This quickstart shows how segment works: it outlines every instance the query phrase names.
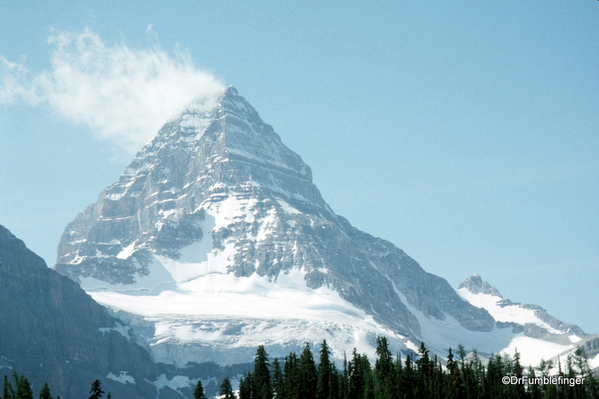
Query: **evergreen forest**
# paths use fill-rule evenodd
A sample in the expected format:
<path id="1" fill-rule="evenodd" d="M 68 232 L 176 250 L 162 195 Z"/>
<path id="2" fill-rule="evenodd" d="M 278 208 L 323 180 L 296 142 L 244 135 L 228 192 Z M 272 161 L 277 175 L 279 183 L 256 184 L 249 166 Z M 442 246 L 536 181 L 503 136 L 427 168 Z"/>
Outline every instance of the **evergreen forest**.
<path id="1" fill-rule="evenodd" d="M 340 371 L 331 360 L 331 352 L 324 339 L 320 346 L 318 363 L 314 358 L 310 345 L 306 344 L 301 354 L 290 353 L 281 363 L 277 358 L 270 361 L 263 346 L 258 347 L 254 362 L 254 369 L 243 376 L 239 383 L 238 399 L 473 399 L 599 399 L 599 388 L 597 379 L 592 373 L 583 349 L 579 347 L 563 367 L 550 361 L 542 361 L 538 367 L 525 369 L 521 364 L 518 351 L 512 356 L 492 355 L 485 366 L 475 350 L 467 355 L 463 347 L 459 346 L 455 355 L 450 348 L 444 367 L 436 356 L 431 357 L 423 342 L 417 353 L 407 354 L 403 360 L 401 355 L 392 356 L 385 337 L 378 337 L 377 341 L 376 358 L 373 365 L 366 355 L 361 355 L 354 349 L 350 359 L 345 358 Z M 220 395 L 227 399 L 236 398 L 227 377 L 221 386 Z M 557 373 L 549 374 L 557 365 Z"/>
<path id="2" fill-rule="evenodd" d="M 590 368 L 585 352 L 581 347 L 567 358 L 566 364 L 542 361 L 539 366 L 524 368 L 517 350 L 513 357 L 506 355 L 492 355 L 485 366 L 475 350 L 467 355 L 463 346 L 458 346 L 456 355 L 450 349 L 444 366 L 435 354 L 432 358 L 423 342 L 417 353 L 405 354 L 405 359 L 399 354 L 393 357 L 385 337 L 378 337 L 374 365 L 369 359 L 354 348 L 350 358 L 344 357 L 342 368 L 338 369 L 331 359 L 331 351 L 325 340 L 321 343 L 317 363 L 308 342 L 299 356 L 293 352 L 280 360 L 276 358 L 270 360 L 264 346 L 259 346 L 255 357 L 253 370 L 245 373 L 239 380 L 239 389 L 235 391 L 228 376 L 221 382 L 219 394 L 222 399 L 562 399 L 599 399 L 599 381 Z M 11 380 L 5 375 L 1 399 L 34 399 L 31 385 L 26 377 L 13 371 Z M 96 379 L 91 385 L 89 399 L 102 399 L 104 394 L 100 381 Z M 198 381 L 193 392 L 193 399 L 207 399 L 202 383 Z M 39 393 L 39 399 L 54 399 L 46 382 Z M 105 398 L 112 399 L 109 392 Z"/>

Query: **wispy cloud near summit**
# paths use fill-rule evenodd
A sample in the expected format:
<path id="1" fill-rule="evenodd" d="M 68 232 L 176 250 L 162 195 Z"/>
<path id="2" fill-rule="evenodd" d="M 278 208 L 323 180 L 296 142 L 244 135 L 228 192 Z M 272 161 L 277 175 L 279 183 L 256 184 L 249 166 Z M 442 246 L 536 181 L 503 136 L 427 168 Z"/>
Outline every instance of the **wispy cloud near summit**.
<path id="1" fill-rule="evenodd" d="M 88 29 L 79 33 L 53 31 L 48 40 L 50 48 L 51 67 L 49 71 L 34 73 L 27 68 L 24 61 L 12 62 L 0 55 L 0 104 L 8 106 L 18 101 L 24 101 L 32 105 L 47 103 L 61 116 L 72 122 L 89 125 L 96 137 L 109 140 L 132 153 L 155 135 L 157 131 L 168 119 L 173 117 L 193 100 L 216 96 L 226 88 L 213 76 L 195 67 L 188 52 L 176 51 L 173 57 L 159 47 L 141 50 L 131 49 L 123 44 L 109 46 L 93 31 Z"/>

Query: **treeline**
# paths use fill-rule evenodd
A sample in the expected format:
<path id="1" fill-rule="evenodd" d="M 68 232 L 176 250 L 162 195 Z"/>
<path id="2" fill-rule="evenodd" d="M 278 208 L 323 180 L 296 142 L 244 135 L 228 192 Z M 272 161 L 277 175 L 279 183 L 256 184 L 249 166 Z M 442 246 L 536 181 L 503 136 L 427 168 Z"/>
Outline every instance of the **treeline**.
<path id="1" fill-rule="evenodd" d="M 338 370 L 330 358 L 331 352 L 324 339 L 320 347 L 318 367 L 315 362 L 310 345 L 306 345 L 299 357 L 294 352 L 284 357 L 283 364 L 277 359 L 270 360 L 263 346 L 258 348 L 254 361 L 254 369 L 243 376 L 239 383 L 238 399 L 447 399 L 599 399 L 599 390 L 597 379 L 593 376 L 583 349 L 579 347 L 573 356 L 569 357 L 564 369 L 558 364 L 558 374 L 548 375 L 555 365 L 550 361 L 543 361 L 538 368 L 523 369 L 517 350 L 514 357 L 497 355 L 492 355 L 485 367 L 475 350 L 468 357 L 462 345 L 458 346 L 457 357 L 449 350 L 445 368 L 435 354 L 432 358 L 423 342 L 416 354 L 408 354 L 403 360 L 400 354 L 392 356 L 385 337 L 378 337 L 377 341 L 376 358 L 373 365 L 366 355 L 358 354 L 355 348 L 350 359 L 344 359 L 342 370 Z M 225 399 L 237 399 L 229 379 L 224 378 L 219 394 Z M 194 399 L 205 398 L 199 381 L 194 395 Z"/>
<path id="2" fill-rule="evenodd" d="M 16 371 L 13 371 L 12 380 L 9 380 L 7 375 L 4 376 L 3 394 L 0 399 L 33 399 L 34 397 L 30 383 L 24 374 L 19 375 Z M 90 395 L 89 399 L 101 399 L 104 392 L 101 387 L 101 380 L 96 380 L 91 384 Z M 39 399 L 54 399 L 51 394 L 50 389 L 46 382 L 39 393 Z M 109 391 L 105 399 L 111 399 L 111 395 Z M 55 399 L 60 399 L 59 394 Z"/>
<path id="3" fill-rule="evenodd" d="M 255 357 L 253 371 L 247 372 L 239 381 L 238 399 L 575 399 L 599 399 L 599 382 L 593 374 L 583 349 L 579 348 L 569 356 L 565 365 L 557 364 L 557 373 L 549 374 L 554 368 L 552 361 L 542 361 L 538 367 L 525 369 L 521 364 L 518 351 L 513 357 L 506 355 L 492 355 L 485 367 L 475 350 L 468 357 L 462 345 L 458 346 L 457 358 L 449 348 L 445 368 L 435 354 L 432 358 L 423 342 L 416 354 L 408 354 L 403 360 L 400 354 L 392 356 L 385 337 L 377 337 L 376 358 L 373 365 L 366 355 L 360 354 L 354 349 L 350 359 L 344 359 L 341 371 L 331 360 L 331 352 L 325 339 L 320 346 L 318 367 L 314 359 L 311 347 L 307 343 L 299 357 L 295 352 L 285 356 L 282 363 L 277 359 L 270 360 L 263 346 L 259 346 Z M 13 372 L 11 381 L 5 374 L 2 399 L 34 399 L 30 383 L 25 376 Z M 220 387 L 220 396 L 225 399 L 237 399 L 229 378 L 225 378 Z M 89 399 L 101 399 L 104 393 L 100 381 L 96 379 L 91 385 Z M 193 399 L 207 399 L 202 384 L 198 381 L 193 394 Z M 46 382 L 39 393 L 39 399 L 54 399 Z M 109 392 L 105 399 L 112 399 Z"/>

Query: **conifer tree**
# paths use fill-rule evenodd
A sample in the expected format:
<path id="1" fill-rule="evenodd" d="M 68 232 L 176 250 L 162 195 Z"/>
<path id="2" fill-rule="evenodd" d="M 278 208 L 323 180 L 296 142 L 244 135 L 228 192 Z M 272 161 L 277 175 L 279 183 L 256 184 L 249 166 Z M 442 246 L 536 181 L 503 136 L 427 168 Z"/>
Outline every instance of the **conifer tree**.
<path id="1" fill-rule="evenodd" d="M 101 388 L 101 384 L 100 380 L 95 380 L 91 385 L 90 393 L 93 394 L 88 398 L 91 399 L 101 399 L 102 395 L 104 392 Z"/>
<path id="2" fill-rule="evenodd" d="M 317 375 L 316 399 L 328 399 L 330 395 L 331 387 L 331 381 L 332 367 L 329 359 L 330 351 L 328 347 L 325 338 L 321 346 L 319 363 Z"/>
<path id="3" fill-rule="evenodd" d="M 2 398 L 7 399 L 8 399 L 8 392 L 9 384 L 8 380 L 7 375 L 4 375 L 4 379 L 3 392 Z"/>
<path id="4" fill-rule="evenodd" d="M 365 367 L 363 368 L 364 376 L 364 398 L 367 399 L 374 398 L 374 378 L 372 370 L 369 365 L 369 367 Z M 366 359 L 367 360 L 368 359 L 365 355 L 362 359 Z"/>
<path id="5" fill-rule="evenodd" d="M 454 356 L 450 347 L 448 351 L 447 362 L 447 373 L 448 371 L 447 381 L 445 389 L 446 394 L 448 399 L 453 399 L 457 398 L 459 388 L 459 370 L 457 362 L 454 360 Z"/>
<path id="6" fill-rule="evenodd" d="M 347 359 L 346 354 L 344 351 L 343 368 L 343 373 L 340 377 L 340 382 L 339 393 L 340 399 L 348 399 L 348 376 Z"/>
<path id="7" fill-rule="evenodd" d="M 402 379 L 401 383 L 404 388 L 405 393 L 404 394 L 405 399 L 414 399 L 414 387 L 415 389 L 414 382 L 415 378 L 413 365 L 410 353 L 406 357 L 404 368 L 402 375 Z"/>
<path id="8" fill-rule="evenodd" d="M 252 381 L 256 399 L 272 399 L 273 395 L 271 383 L 271 378 L 270 374 L 268 357 L 264 347 L 262 345 L 258 347 L 256 356 L 254 360 L 254 369 Z"/>
<path id="9" fill-rule="evenodd" d="M 206 399 L 206 397 L 202 384 L 200 380 L 198 380 L 198 382 L 195 387 L 193 395 L 193 399 Z"/>
<path id="10" fill-rule="evenodd" d="M 329 399 L 340 399 L 339 394 L 340 396 L 340 375 L 337 370 L 334 363 L 331 363 L 330 389 L 329 390 Z"/>
<path id="11" fill-rule="evenodd" d="M 305 399 L 315 399 L 317 380 L 318 378 L 317 371 L 311 350 L 309 343 L 307 343 L 300 357 L 299 373 L 300 375 L 300 398 Z"/>
<path id="12" fill-rule="evenodd" d="M 244 376 L 240 378 L 239 385 L 239 399 L 252 399 L 252 373 L 248 371 Z"/>
<path id="13" fill-rule="evenodd" d="M 365 380 L 364 382 L 364 374 L 361 368 L 362 363 L 360 354 L 358 354 L 356 348 L 353 348 L 352 359 L 348 363 L 348 399 L 360 399 L 363 397 Z"/>
<path id="14" fill-rule="evenodd" d="M 40 392 L 39 397 L 41 399 L 53 399 L 51 395 L 49 387 L 47 383 L 45 383 Z"/>
<path id="15" fill-rule="evenodd" d="M 395 397 L 398 398 L 403 399 L 405 390 L 402 385 L 403 373 L 403 368 L 402 364 L 401 353 L 399 352 L 396 357 L 394 369 L 395 375 L 394 380 L 395 378 L 395 384 L 396 388 Z"/>
<path id="16" fill-rule="evenodd" d="M 284 391 L 284 383 L 283 374 L 280 363 L 276 357 L 272 364 L 272 380 L 271 384 L 273 388 L 273 392 L 274 396 L 278 399 L 284 398 L 285 394 Z"/>
<path id="17" fill-rule="evenodd" d="M 514 358 L 514 375 L 519 379 L 523 377 L 523 369 L 520 363 L 520 355 L 516 348 Z M 514 395 L 514 399 L 521 399 L 525 398 L 526 394 L 525 393 L 525 389 L 523 384 L 517 384 L 513 387 L 515 388 Z"/>
<path id="18" fill-rule="evenodd" d="M 491 397 L 495 398 L 500 396 L 504 389 L 504 385 L 500 379 L 505 375 L 503 369 L 502 358 L 500 355 L 496 355 L 492 354 L 489 359 L 487 367 L 486 382 L 485 392 Z"/>
<path id="19" fill-rule="evenodd" d="M 236 397 L 233 392 L 232 386 L 228 377 L 225 377 L 225 378 L 221 384 L 219 394 L 225 398 L 222 399 L 236 399 Z"/>
<path id="20" fill-rule="evenodd" d="M 533 369 L 531 365 L 529 368 L 528 377 L 529 381 L 528 390 L 528 397 L 531 399 L 541 399 L 541 395 L 540 386 L 535 381 L 536 376 L 534 368 Z M 530 382 L 531 381 L 534 383 L 530 384 Z"/>
<path id="21" fill-rule="evenodd" d="M 417 364 L 418 368 L 419 371 L 424 374 L 429 374 L 430 372 L 430 368 L 431 364 L 429 356 L 429 351 L 426 347 L 424 342 L 422 341 L 419 348 L 418 352 L 419 358 L 415 363 Z"/>
<path id="22" fill-rule="evenodd" d="M 13 377 L 14 389 L 10 381 L 9 383 L 5 376 L 5 380 L 4 391 L 5 389 L 4 397 L 8 399 L 33 399 L 33 394 L 30 383 L 24 374 L 20 375 L 15 371 L 13 369 Z"/>
<path id="23" fill-rule="evenodd" d="M 284 372 L 284 399 L 300 399 L 300 380 L 299 361 L 295 353 L 291 353 L 285 357 Z"/>
<path id="24" fill-rule="evenodd" d="M 386 337 L 379 336 L 376 341 L 377 343 L 376 353 L 378 357 L 375 363 L 374 376 L 374 397 L 377 399 L 396 399 L 396 390 L 394 384 L 393 362 L 391 353 L 389 349 Z"/>

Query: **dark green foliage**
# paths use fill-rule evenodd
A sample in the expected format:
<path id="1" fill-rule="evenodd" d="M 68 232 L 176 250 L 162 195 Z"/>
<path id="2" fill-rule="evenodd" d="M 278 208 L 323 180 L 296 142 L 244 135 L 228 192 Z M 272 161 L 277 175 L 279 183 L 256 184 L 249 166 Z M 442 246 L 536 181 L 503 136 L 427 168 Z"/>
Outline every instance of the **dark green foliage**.
<path id="1" fill-rule="evenodd" d="M 271 384 L 271 380 L 268 356 L 265 350 L 264 346 L 259 346 L 254 361 L 254 369 L 252 381 L 254 395 L 253 398 L 258 399 L 273 399 L 273 393 Z"/>
<path id="2" fill-rule="evenodd" d="M 253 394 L 252 393 L 253 389 L 252 384 L 252 373 L 248 371 L 244 376 L 240 378 L 239 385 L 239 399 L 249 399 L 253 398 Z"/>
<path id="3" fill-rule="evenodd" d="M 233 392 L 232 386 L 228 377 L 226 377 L 221 384 L 219 394 L 225 398 L 223 399 L 236 399 L 236 397 Z"/>
<path id="4" fill-rule="evenodd" d="M 31 389 L 31 386 L 28 380 L 24 375 L 25 374 L 19 375 L 13 369 L 13 374 L 12 383 L 8 381 L 7 375 L 4 379 L 4 389 L 3 398 L 8 399 L 33 399 L 33 393 Z"/>
<path id="5" fill-rule="evenodd" d="M 364 395 L 365 385 L 364 373 L 362 369 L 362 355 L 358 354 L 356 349 L 354 348 L 351 359 L 348 364 L 348 399 L 362 399 Z"/>
<path id="6" fill-rule="evenodd" d="M 374 397 L 377 399 L 393 399 L 397 398 L 397 391 L 396 387 L 397 383 L 397 377 L 394 371 L 394 365 L 391 353 L 389 349 L 386 337 L 377 337 L 377 346 L 376 353 L 378 357 L 375 363 L 373 385 L 374 383 Z"/>
<path id="7" fill-rule="evenodd" d="M 279 362 L 277 358 L 275 358 L 272 363 L 272 382 L 271 384 L 273 388 L 273 393 L 275 397 L 280 398 L 285 397 L 284 386 L 283 371 Z"/>
<path id="8" fill-rule="evenodd" d="M 198 380 L 198 382 L 195 387 L 193 395 L 193 399 L 206 399 L 206 396 L 202 385 L 200 380 Z"/>
<path id="9" fill-rule="evenodd" d="M 88 398 L 91 399 L 99 399 L 103 396 L 101 395 L 105 392 L 101 389 L 101 384 L 100 380 L 95 380 L 91 385 L 90 393 L 93 394 Z"/>
<path id="10" fill-rule="evenodd" d="M 407 354 L 404 366 L 403 372 L 400 379 L 400 384 L 402 388 L 403 394 L 404 399 L 413 399 L 415 395 L 416 385 L 416 378 L 411 355 Z"/>
<path id="11" fill-rule="evenodd" d="M 337 371 L 335 367 L 334 363 L 332 363 L 332 370 L 330 378 L 330 382 L 329 397 L 331 399 L 338 399 L 340 394 L 340 375 Z"/>
<path id="12" fill-rule="evenodd" d="M 343 369 L 343 373 L 339 377 L 340 382 L 339 385 L 339 398 L 342 399 L 348 399 L 349 394 L 348 391 L 349 390 L 348 385 L 349 376 L 348 371 L 346 354 L 344 351 Z"/>
<path id="13" fill-rule="evenodd" d="M 283 398 L 286 399 L 300 399 L 300 378 L 299 361 L 295 353 L 291 353 L 285 357 L 284 372 L 284 381 L 283 385 L 284 389 L 283 395 L 277 397 L 277 399 Z"/>
<path id="14" fill-rule="evenodd" d="M 47 383 L 45 383 L 40 392 L 39 397 L 41 399 L 53 399 L 51 395 L 49 387 Z"/>
<path id="15" fill-rule="evenodd" d="M 330 351 L 328 347 L 325 339 L 321 345 L 319 364 L 317 374 L 316 397 L 318 399 L 329 399 L 332 386 L 332 365 L 329 359 Z"/>
<path id="16" fill-rule="evenodd" d="M 300 357 L 299 374 L 300 380 L 299 393 L 299 397 L 303 399 L 315 399 L 318 375 L 317 376 L 317 371 L 311 350 L 309 343 L 307 343 Z"/>

